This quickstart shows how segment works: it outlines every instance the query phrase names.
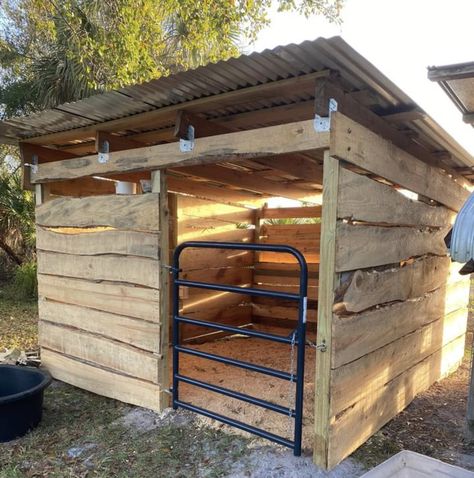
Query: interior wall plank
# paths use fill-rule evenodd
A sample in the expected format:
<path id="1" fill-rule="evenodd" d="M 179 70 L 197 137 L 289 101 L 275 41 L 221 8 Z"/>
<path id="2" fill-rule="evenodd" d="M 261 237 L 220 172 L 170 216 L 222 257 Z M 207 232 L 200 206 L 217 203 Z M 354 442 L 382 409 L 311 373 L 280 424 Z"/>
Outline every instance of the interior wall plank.
<path id="1" fill-rule="evenodd" d="M 331 118 L 331 141 L 330 150 L 332 155 L 380 176 L 407 189 L 432 199 L 446 206 L 455 211 L 459 210 L 469 196 L 469 191 L 456 182 L 438 168 L 429 165 L 421 161 L 339 112 L 335 112 Z"/>
<path id="2" fill-rule="evenodd" d="M 420 298 L 392 304 L 358 314 L 345 317 L 333 315 L 333 338 L 332 367 L 337 368 L 377 349 L 441 317 L 467 305 L 469 283 L 459 282 L 438 289 Z"/>
<path id="3" fill-rule="evenodd" d="M 445 207 L 439 206 L 432 206 L 422 202 L 410 199 L 392 187 L 342 168 L 340 179 L 338 205 L 338 218 L 350 218 L 353 221 L 364 221 L 374 223 L 382 223 L 398 225 L 407 225 L 419 227 L 425 226 L 438 227 L 445 227 L 454 221 L 454 213 Z"/>
<path id="4" fill-rule="evenodd" d="M 467 322 L 467 308 L 459 309 L 400 338 L 391 343 L 338 368 L 333 372 L 332 387 L 332 400 L 331 404 L 333 417 L 335 416 L 356 402 L 371 394 L 372 390 L 377 389 L 403 372 L 457 338 L 465 334 Z"/>
<path id="5" fill-rule="evenodd" d="M 53 227 L 95 227 L 106 226 L 130 230 L 134 229 L 155 232 L 159 232 L 159 217 L 157 196 L 151 193 L 140 195 L 113 195 L 77 198 L 70 198 L 64 197 L 53 199 L 36 207 L 36 223 L 42 226 Z"/>
<path id="6" fill-rule="evenodd" d="M 158 375 L 157 356 L 126 344 L 100 336 L 81 331 L 77 329 L 51 323 L 41 320 L 39 324 L 39 336 L 42 347 L 104 367 L 137 378 L 158 384 Z"/>
<path id="7" fill-rule="evenodd" d="M 160 327 L 157 323 L 102 311 L 40 298 L 39 301 L 39 314 L 40 320 L 44 320 L 54 324 L 72 327 L 135 346 L 141 349 L 156 353 L 160 352 L 159 345 L 159 339 Z"/>
<path id="8" fill-rule="evenodd" d="M 332 422 L 330 429 L 331 448 L 329 457 L 328 466 L 333 467 L 363 443 L 398 413 L 408 406 L 417 394 L 427 389 L 431 384 L 449 374 L 458 367 L 463 358 L 465 337 L 461 336 L 414 366 L 382 387 L 372 391 L 366 398 L 361 400 L 341 414 Z"/>
<path id="9" fill-rule="evenodd" d="M 135 285 L 104 282 L 100 282 L 40 274 L 38 276 L 38 291 L 40 298 L 45 297 L 56 301 L 85 307 L 139 319 L 142 319 L 158 323 L 160 319 L 159 312 L 159 290 L 134 286 Z"/>
<path id="10" fill-rule="evenodd" d="M 94 366 L 50 350 L 45 347 L 42 351 L 42 363 L 47 370 L 57 379 L 83 389 L 111 398 L 135 405 L 155 410 L 160 410 L 160 400 L 159 385 L 150 382 L 130 377 Z"/>
<path id="11" fill-rule="evenodd" d="M 36 232 L 36 246 L 37 250 L 62 253 L 64 254 L 87 255 L 115 254 L 145 257 L 153 259 L 158 259 L 158 242 L 159 234 L 133 231 L 103 230 L 85 229 L 64 231 L 64 229 L 47 229 L 37 225 Z"/>
<path id="12" fill-rule="evenodd" d="M 434 290 L 446 283 L 446 277 L 448 276 L 451 264 L 450 258 L 446 256 L 424 256 L 400 267 L 394 267 L 383 270 L 357 270 L 341 283 L 336 295 L 334 311 L 338 313 L 351 312 L 360 312 L 376 305 L 396 301 L 404 301 L 408 299 L 419 297 L 426 293 Z"/>
<path id="13" fill-rule="evenodd" d="M 355 225 L 339 222 L 337 226 L 336 257 L 336 271 L 348 271 L 396 263 L 417 256 L 432 254 L 442 256 L 447 255 L 448 251 L 444 239 L 448 231 L 447 229 L 433 230 L 408 227 L 389 227 L 362 225 Z"/>

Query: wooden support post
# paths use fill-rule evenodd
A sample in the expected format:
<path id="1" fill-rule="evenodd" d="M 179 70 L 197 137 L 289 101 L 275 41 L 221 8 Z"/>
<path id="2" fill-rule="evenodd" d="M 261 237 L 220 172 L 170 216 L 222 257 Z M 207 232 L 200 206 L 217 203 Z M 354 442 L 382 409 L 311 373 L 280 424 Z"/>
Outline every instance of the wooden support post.
<path id="1" fill-rule="evenodd" d="M 313 459 L 316 464 L 326 469 L 330 466 L 329 445 L 331 374 L 332 320 L 332 311 L 334 300 L 334 293 L 336 286 L 335 258 L 336 242 L 337 203 L 340 162 L 329 155 L 329 151 L 324 152 L 322 223 L 321 227 L 320 252 L 321 261 L 319 271 L 319 294 L 317 332 L 317 344 L 325 343 L 326 351 L 318 350 L 316 358 L 315 399 L 315 413 L 314 417 L 315 431 Z"/>
<path id="2" fill-rule="evenodd" d="M 48 200 L 50 196 L 50 188 L 48 184 L 39 184 L 35 185 L 35 202 L 36 206 L 38 206 L 42 204 Z"/>
<path id="3" fill-rule="evenodd" d="M 170 401 L 169 390 L 169 311 L 170 303 L 169 299 L 170 285 L 170 271 L 168 267 L 170 265 L 169 248 L 169 211 L 167 181 L 167 176 L 165 171 L 152 171 L 152 192 L 159 194 L 159 228 L 160 232 L 159 236 L 160 266 L 160 349 L 159 353 L 161 357 L 158 363 L 158 381 L 160 385 L 160 408 L 163 409 L 169 406 Z"/>

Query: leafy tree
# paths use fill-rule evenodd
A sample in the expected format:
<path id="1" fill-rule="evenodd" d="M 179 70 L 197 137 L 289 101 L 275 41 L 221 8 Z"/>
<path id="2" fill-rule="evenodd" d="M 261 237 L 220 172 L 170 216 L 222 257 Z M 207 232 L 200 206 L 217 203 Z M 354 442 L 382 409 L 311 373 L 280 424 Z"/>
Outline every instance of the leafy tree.
<path id="1" fill-rule="evenodd" d="M 6 115 L 25 113 L 38 108 L 51 107 L 63 102 L 76 100 L 97 92 L 145 81 L 211 61 L 228 58 L 239 53 L 241 44 L 254 41 L 260 30 L 269 23 L 268 15 L 273 0 L 27 0 L 1 0 L 0 5 L 0 85 L 0 102 Z M 305 15 L 319 13 L 336 22 L 344 0 L 279 0 L 275 2 L 281 11 L 297 11 Z"/>

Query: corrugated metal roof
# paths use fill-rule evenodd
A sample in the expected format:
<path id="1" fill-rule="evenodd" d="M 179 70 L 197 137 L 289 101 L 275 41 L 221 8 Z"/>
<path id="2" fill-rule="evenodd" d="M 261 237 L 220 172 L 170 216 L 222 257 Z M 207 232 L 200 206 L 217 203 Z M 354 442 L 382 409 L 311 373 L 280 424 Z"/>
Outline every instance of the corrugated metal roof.
<path id="1" fill-rule="evenodd" d="M 474 128 L 474 62 L 463 63 L 437 67 L 430 67 L 428 71 L 428 77 L 433 81 L 437 81 L 463 114 L 463 119 L 466 123 L 470 123 Z"/>
<path id="2" fill-rule="evenodd" d="M 88 127 L 110 121 L 194 100 L 289 78 L 293 78 L 327 69 L 338 71 L 345 86 L 350 91 L 369 89 L 375 93 L 377 111 L 404 110 L 416 107 L 414 102 L 370 63 L 338 36 L 329 39 L 319 38 L 313 41 L 306 41 L 298 45 L 292 44 L 211 64 L 144 83 L 97 95 L 75 102 L 66 104 L 25 117 L 9 119 L 0 123 L 0 138 L 3 142 L 24 140 L 36 136 Z M 251 103 L 226 105 L 205 113 L 210 116 L 218 117 L 237 113 L 304 101 L 313 98 L 307 91 L 295 91 L 283 97 L 269 98 L 256 94 Z M 449 136 L 438 128 L 433 129 L 434 123 L 431 119 L 420 128 L 426 136 L 425 140 L 432 145 L 433 150 L 448 148 L 453 157 L 453 165 L 474 165 L 473 158 Z M 150 129 L 162 127 L 169 122 L 169 117 Z M 443 145 L 438 141 L 441 133 L 443 137 Z"/>

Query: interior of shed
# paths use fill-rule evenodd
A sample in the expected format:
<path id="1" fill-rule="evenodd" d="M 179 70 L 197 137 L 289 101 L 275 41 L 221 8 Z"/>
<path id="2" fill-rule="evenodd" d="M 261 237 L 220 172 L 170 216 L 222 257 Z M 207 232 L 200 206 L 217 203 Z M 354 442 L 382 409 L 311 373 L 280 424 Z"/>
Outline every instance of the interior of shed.
<path id="1" fill-rule="evenodd" d="M 251 160 L 176 168 L 167 172 L 170 195 L 170 249 L 185 241 L 196 240 L 290 245 L 303 252 L 309 268 L 307 328 L 309 341 L 315 342 L 316 336 L 319 257 L 319 239 L 321 230 L 323 150 L 302 154 L 296 154 Z M 299 285 L 299 266 L 291 255 L 279 253 L 202 249 L 187 249 L 181 254 L 181 277 L 190 280 L 297 293 Z M 181 287 L 180 314 L 187 317 L 288 336 L 296 329 L 298 308 L 293 301 Z M 180 339 L 192 348 L 289 372 L 295 367 L 295 351 L 289 346 L 255 338 L 225 334 L 193 325 L 180 324 Z M 294 388 L 288 382 L 201 358 L 181 354 L 180 374 L 251 395 L 289 407 L 294 402 Z M 183 383 L 180 387 L 180 396 L 187 402 L 265 429 L 291 439 L 292 420 L 280 414 Z M 306 347 L 305 400 L 305 446 L 310 447 L 313 421 L 315 356 L 313 348 Z"/>

